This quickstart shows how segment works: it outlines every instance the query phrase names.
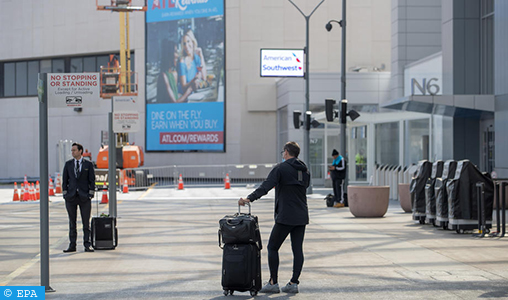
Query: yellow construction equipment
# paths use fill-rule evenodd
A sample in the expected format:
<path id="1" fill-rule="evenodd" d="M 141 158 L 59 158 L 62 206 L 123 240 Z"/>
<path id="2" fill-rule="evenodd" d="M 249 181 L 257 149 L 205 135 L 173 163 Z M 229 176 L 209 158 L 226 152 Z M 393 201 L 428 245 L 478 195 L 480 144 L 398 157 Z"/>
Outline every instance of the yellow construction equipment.
<path id="1" fill-rule="evenodd" d="M 108 6 L 101 3 L 107 0 L 96 0 L 97 10 L 107 10 L 119 13 L 120 43 L 120 56 L 119 60 L 116 54 L 110 54 L 108 66 L 101 66 L 100 77 L 101 75 L 101 98 L 105 99 L 109 99 L 115 96 L 138 96 L 138 86 L 137 73 L 131 71 L 130 45 L 129 42 L 129 20 L 128 13 L 134 11 L 147 11 L 147 0 L 136 0 L 142 5 L 136 6 L 133 5 L 133 0 L 110 0 Z M 134 145 L 129 145 L 128 133 L 117 133 L 115 138 L 110 138 L 110 144 L 115 145 L 116 143 L 116 148 L 123 148 L 117 162 L 121 169 L 128 168 L 136 168 L 142 166 L 144 161 L 143 150 L 140 146 Z M 108 147 L 102 147 L 99 151 L 96 162 L 98 168 L 102 168 L 106 169 L 108 166 Z"/>

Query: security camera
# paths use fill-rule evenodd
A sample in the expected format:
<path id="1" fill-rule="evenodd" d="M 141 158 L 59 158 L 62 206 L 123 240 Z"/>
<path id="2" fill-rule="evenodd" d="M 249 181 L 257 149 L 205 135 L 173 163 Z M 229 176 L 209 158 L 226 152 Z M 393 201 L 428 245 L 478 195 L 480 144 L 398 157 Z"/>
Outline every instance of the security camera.
<path id="1" fill-rule="evenodd" d="M 331 22 L 328 22 L 325 26 L 326 29 L 329 33 L 331 31 L 332 27 L 332 26 Z"/>

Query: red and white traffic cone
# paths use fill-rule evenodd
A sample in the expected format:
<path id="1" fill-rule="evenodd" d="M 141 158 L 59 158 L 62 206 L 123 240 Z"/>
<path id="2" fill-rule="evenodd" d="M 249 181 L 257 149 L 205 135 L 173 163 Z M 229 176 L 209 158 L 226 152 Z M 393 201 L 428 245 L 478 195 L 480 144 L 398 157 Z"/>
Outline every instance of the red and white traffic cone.
<path id="1" fill-rule="evenodd" d="M 30 187 L 29 183 L 26 183 L 24 186 L 23 199 L 21 200 L 25 201 L 29 201 L 31 200 L 30 196 L 29 185 Z"/>
<path id="2" fill-rule="evenodd" d="M 183 190 L 184 188 L 183 180 L 182 175 L 181 173 L 179 176 L 178 186 L 178 190 Z"/>
<path id="3" fill-rule="evenodd" d="M 14 186 L 14 190 L 13 201 L 19 201 L 20 199 L 17 187 L 17 183 L 15 181 Z"/>
<path id="4" fill-rule="evenodd" d="M 55 194 L 53 182 L 51 177 L 49 177 L 49 196 L 55 196 Z"/>
<path id="5" fill-rule="evenodd" d="M 102 198 L 100 204 L 107 204 L 108 202 L 108 194 L 107 196 L 108 187 L 106 182 L 105 181 L 103 187 L 103 191 Z"/>
<path id="6" fill-rule="evenodd" d="M 226 175 L 225 181 L 224 179 L 225 183 L 225 187 L 223 188 L 228 189 L 232 188 L 231 187 L 230 184 L 230 180 L 228 172 Z"/>
<path id="7" fill-rule="evenodd" d="M 35 192 L 36 190 L 35 197 L 36 199 L 34 200 L 40 200 L 40 186 L 39 181 L 36 181 L 36 188 Z"/>
<path id="8" fill-rule="evenodd" d="M 128 190 L 128 181 L 126 177 L 124 180 L 123 190 L 122 188 L 122 193 L 126 193 L 130 192 Z"/>

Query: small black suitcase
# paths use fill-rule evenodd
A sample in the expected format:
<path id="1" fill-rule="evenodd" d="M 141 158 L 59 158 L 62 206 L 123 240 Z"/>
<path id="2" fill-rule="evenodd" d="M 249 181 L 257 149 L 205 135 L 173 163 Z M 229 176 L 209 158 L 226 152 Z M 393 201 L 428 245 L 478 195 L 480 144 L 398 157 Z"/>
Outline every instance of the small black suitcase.
<path id="1" fill-rule="evenodd" d="M 223 250 L 222 279 L 222 284 L 224 292 L 224 295 L 232 295 L 234 291 L 244 292 L 249 291 L 251 296 L 256 296 L 261 287 L 261 259 L 260 250 L 256 244 L 225 244 Z"/>
<path id="2" fill-rule="evenodd" d="M 115 249 L 118 244 L 118 233 L 116 225 L 116 217 L 93 217 L 91 225 L 92 247 L 97 250 L 108 250 Z"/>

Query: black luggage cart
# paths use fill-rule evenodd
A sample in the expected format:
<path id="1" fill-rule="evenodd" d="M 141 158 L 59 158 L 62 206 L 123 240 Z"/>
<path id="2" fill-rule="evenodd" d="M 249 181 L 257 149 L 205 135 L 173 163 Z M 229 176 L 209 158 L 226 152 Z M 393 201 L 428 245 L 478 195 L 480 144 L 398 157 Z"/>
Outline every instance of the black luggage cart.
<path id="1" fill-rule="evenodd" d="M 436 203 L 436 219 L 435 223 L 437 227 L 440 227 L 445 230 L 448 229 L 448 221 L 449 223 L 448 214 L 448 195 L 446 187 L 447 183 L 455 177 L 457 162 L 453 160 L 449 160 L 444 163 L 442 177 L 436 179 L 435 187 Z"/>
<path id="2" fill-rule="evenodd" d="M 432 170 L 430 178 L 429 178 L 425 187 L 426 211 L 426 222 L 436 227 L 436 204 L 435 185 L 437 178 L 442 177 L 443 165 L 443 161 L 438 161 L 434 162 L 432 166 Z"/>
<path id="3" fill-rule="evenodd" d="M 423 160 L 418 163 L 418 169 L 415 177 L 411 180 L 410 187 L 410 191 L 412 206 L 413 216 L 413 220 L 417 221 L 421 224 L 425 224 L 426 212 L 425 186 L 431 174 L 432 169 L 432 165 L 428 160 Z"/>
<path id="4" fill-rule="evenodd" d="M 477 193 L 477 183 L 483 183 L 485 204 L 484 208 L 486 217 L 485 224 L 485 229 L 490 229 L 492 226 L 492 220 L 494 185 L 492 180 L 489 175 L 483 173 L 472 163 L 468 160 L 463 160 L 458 162 L 454 179 L 447 183 L 448 200 L 449 228 L 459 233 L 476 229 L 478 225 L 480 214 L 478 202 L 480 200 Z"/>

